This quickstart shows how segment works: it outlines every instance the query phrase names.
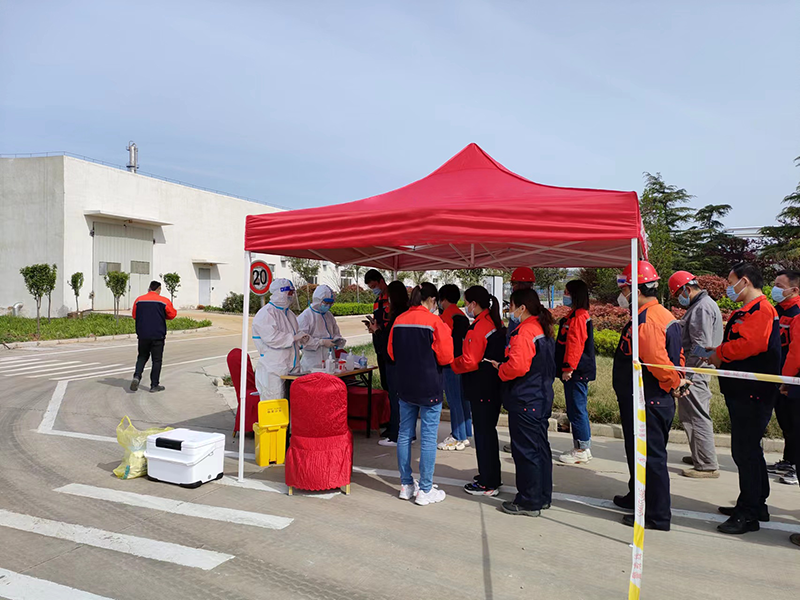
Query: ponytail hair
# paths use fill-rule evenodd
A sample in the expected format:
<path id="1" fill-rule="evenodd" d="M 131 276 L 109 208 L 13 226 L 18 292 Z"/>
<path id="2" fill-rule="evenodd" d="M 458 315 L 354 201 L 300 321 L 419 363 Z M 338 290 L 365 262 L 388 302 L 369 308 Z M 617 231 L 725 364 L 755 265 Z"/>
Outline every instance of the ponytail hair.
<path id="1" fill-rule="evenodd" d="M 487 309 L 496 329 L 501 330 L 506 328 L 502 320 L 500 312 L 500 304 L 497 299 L 489 294 L 485 287 L 477 285 L 469 288 L 464 292 L 464 296 L 465 302 L 474 302 L 483 309 Z"/>
<path id="2" fill-rule="evenodd" d="M 417 286 L 412 290 L 410 298 L 410 306 L 420 306 L 423 301 L 433 298 L 438 302 L 438 290 L 432 283 L 424 282 Z"/>
<path id="3" fill-rule="evenodd" d="M 543 306 L 536 291 L 531 289 L 518 289 L 511 294 L 510 303 L 517 308 L 524 306 L 531 315 L 538 318 L 540 324 L 546 337 L 553 338 L 553 331 L 554 319 L 550 311 Z"/>

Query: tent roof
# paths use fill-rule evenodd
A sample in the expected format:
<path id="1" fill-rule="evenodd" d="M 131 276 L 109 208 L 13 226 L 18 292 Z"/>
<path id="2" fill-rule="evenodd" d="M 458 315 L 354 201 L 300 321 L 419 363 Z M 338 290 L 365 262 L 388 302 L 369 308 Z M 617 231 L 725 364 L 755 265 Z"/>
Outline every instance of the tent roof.
<path id="1" fill-rule="evenodd" d="M 518 266 L 559 267 L 582 266 L 620 266 L 630 263 L 632 237 L 640 239 L 640 249 L 646 248 L 636 192 L 554 187 L 535 183 L 507 170 L 473 142 L 427 177 L 392 191 L 361 200 L 323 207 L 250 216 L 246 218 L 245 251 L 324 260 L 342 264 L 356 264 L 392 270 L 421 270 L 482 268 L 512 269 Z"/>

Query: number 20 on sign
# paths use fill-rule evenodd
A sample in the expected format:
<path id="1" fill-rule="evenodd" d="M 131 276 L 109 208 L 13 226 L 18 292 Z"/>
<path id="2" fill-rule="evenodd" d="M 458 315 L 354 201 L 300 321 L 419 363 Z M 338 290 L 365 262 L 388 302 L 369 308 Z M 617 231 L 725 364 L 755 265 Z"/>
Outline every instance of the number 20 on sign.
<path id="1" fill-rule="evenodd" d="M 250 277 L 250 288 L 253 293 L 257 295 L 262 295 L 266 294 L 273 279 L 273 275 L 267 264 L 262 261 L 256 261 L 251 264 Z"/>

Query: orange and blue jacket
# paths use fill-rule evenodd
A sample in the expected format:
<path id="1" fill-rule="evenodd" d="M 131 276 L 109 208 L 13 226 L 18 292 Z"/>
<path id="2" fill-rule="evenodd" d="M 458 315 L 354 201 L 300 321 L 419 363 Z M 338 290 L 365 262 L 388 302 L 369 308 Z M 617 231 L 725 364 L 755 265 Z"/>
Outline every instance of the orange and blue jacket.
<path id="1" fill-rule="evenodd" d="M 505 327 L 496 328 L 488 310 L 483 310 L 477 316 L 469 327 L 463 342 L 463 352 L 453 360 L 452 368 L 455 373 L 462 374 L 462 387 L 465 397 L 470 401 L 499 401 L 501 397 L 501 382 L 497 370 L 491 363 L 483 361 L 484 358 L 500 362 L 504 361 L 505 351 Z"/>
<path id="2" fill-rule="evenodd" d="M 462 347 L 464 339 L 469 328 L 469 320 L 463 312 L 454 304 L 450 304 L 440 316 L 442 320 L 448 327 L 452 333 L 454 348 L 454 356 L 459 357 L 462 353 Z"/>
<path id="3" fill-rule="evenodd" d="M 555 352 L 556 360 L 556 376 L 560 377 L 564 372 L 572 372 L 572 379 L 576 381 L 593 381 L 596 377 L 596 371 L 595 350 L 593 332 L 593 324 L 589 313 L 586 309 L 580 308 L 574 310 L 566 317 L 560 320 Z"/>
<path id="4" fill-rule="evenodd" d="M 430 406 L 443 402 L 443 367 L 453 362 L 453 342 L 451 332 L 440 318 L 421 306 L 413 306 L 396 318 L 389 334 L 387 350 L 389 358 L 395 363 L 396 389 L 399 400 L 423 406 Z"/>
<path id="5" fill-rule="evenodd" d="M 132 315 L 136 323 L 136 332 L 139 339 L 155 340 L 165 339 L 167 331 L 166 321 L 174 319 L 177 313 L 170 300 L 152 291 L 135 300 L 132 309 Z"/>
<path id="6" fill-rule="evenodd" d="M 763 294 L 731 314 L 725 330 L 722 344 L 716 348 L 716 354 L 723 362 L 722 368 L 727 370 L 769 374 L 781 374 L 781 340 L 778 313 Z M 776 385 L 768 382 L 720 378 L 720 388 L 723 394 L 748 398 L 756 400 L 773 398 L 776 391 Z"/>
<path id="7" fill-rule="evenodd" d="M 646 364 L 683 366 L 682 333 L 680 322 L 654 298 L 639 308 L 639 360 Z M 615 392 L 620 400 L 628 403 L 633 395 L 633 369 L 632 362 L 631 321 L 624 327 L 614 358 L 612 379 Z M 649 404 L 670 405 L 674 404 L 674 400 L 670 392 L 679 387 L 681 377 L 679 372 L 667 369 L 646 366 L 642 369 L 645 399 Z"/>
<path id="8" fill-rule="evenodd" d="M 781 302 L 775 307 L 779 318 L 782 364 L 782 375 L 794 377 L 800 373 L 800 319 L 796 318 L 800 315 L 800 295 Z"/>
<path id="9" fill-rule="evenodd" d="M 506 361 L 501 364 L 498 371 L 500 379 L 504 382 L 502 395 L 504 408 L 511 413 L 528 412 L 533 417 L 548 418 L 552 410 L 553 394 L 553 384 L 555 377 L 555 340 L 546 336 L 537 317 L 528 317 L 517 326 L 511 334 L 505 351 Z"/>

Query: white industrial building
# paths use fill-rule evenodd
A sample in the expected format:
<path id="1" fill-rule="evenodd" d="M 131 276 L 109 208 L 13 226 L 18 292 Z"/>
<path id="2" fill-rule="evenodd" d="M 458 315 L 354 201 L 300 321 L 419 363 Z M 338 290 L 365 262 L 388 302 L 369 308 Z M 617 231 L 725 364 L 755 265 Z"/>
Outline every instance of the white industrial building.
<path id="1" fill-rule="evenodd" d="M 76 311 L 75 298 L 68 282 L 72 273 L 83 272 L 85 281 L 80 297 L 80 309 L 112 310 L 114 300 L 102 277 L 109 269 L 131 273 L 129 290 L 120 305 L 127 310 L 138 295 L 145 294 L 150 281 L 172 271 L 181 275 L 181 286 L 176 294 L 175 306 L 181 308 L 220 304 L 231 290 L 240 293 L 243 282 L 243 235 L 246 215 L 276 212 L 278 208 L 66 155 L 0 158 L 0 312 L 20 301 L 24 304 L 22 315 L 35 315 L 35 303 L 25 287 L 20 268 L 37 263 L 57 264 L 58 282 L 52 298 L 54 316 Z M 336 288 L 349 282 L 335 265 L 322 263 L 317 280 Z M 259 256 L 272 267 L 275 276 L 297 279 L 281 256 Z"/>

